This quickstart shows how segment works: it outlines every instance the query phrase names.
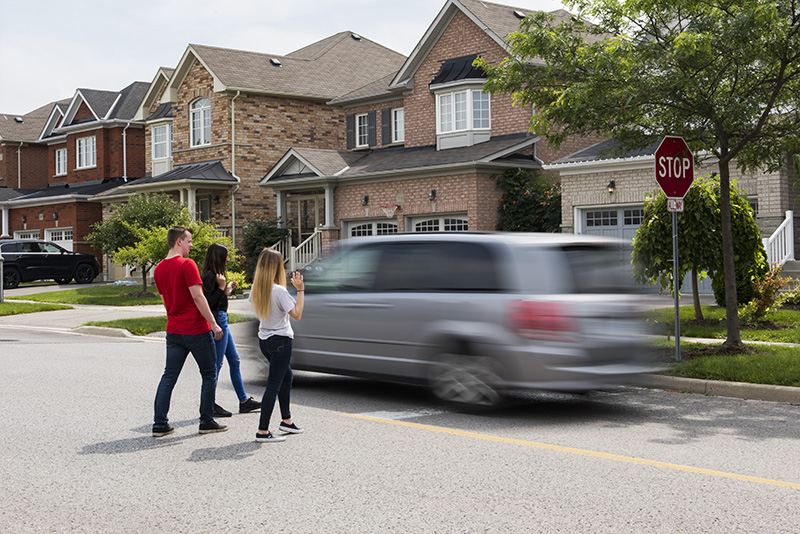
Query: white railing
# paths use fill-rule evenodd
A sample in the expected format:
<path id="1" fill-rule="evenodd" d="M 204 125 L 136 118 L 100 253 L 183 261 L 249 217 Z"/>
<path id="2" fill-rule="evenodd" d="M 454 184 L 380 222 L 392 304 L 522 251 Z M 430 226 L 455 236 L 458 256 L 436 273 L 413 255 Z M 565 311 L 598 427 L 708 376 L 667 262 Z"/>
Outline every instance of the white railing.
<path id="1" fill-rule="evenodd" d="M 318 229 L 314 229 L 314 233 L 296 247 L 291 246 L 291 237 L 288 237 L 284 240 L 278 242 L 269 248 L 277 251 L 281 253 L 284 259 L 284 263 L 289 271 L 293 271 L 298 269 L 302 269 L 320 257 L 322 246 L 322 234 Z"/>
<path id="2" fill-rule="evenodd" d="M 783 266 L 787 261 L 794 261 L 794 236 L 793 211 L 786 211 L 786 218 L 770 237 L 763 239 L 764 246 L 767 256 L 768 264 L 771 265 Z"/>
<path id="3" fill-rule="evenodd" d="M 291 248 L 289 267 L 290 271 L 303 268 L 315 260 L 320 256 L 322 245 L 322 234 L 318 229 L 314 229 L 314 233 L 296 247 Z"/>

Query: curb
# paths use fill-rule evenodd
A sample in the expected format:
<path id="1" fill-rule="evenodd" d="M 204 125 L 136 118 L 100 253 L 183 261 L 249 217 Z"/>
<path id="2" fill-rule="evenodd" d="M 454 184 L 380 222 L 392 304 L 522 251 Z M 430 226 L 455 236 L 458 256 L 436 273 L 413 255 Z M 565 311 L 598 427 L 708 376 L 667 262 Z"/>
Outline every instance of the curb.
<path id="1" fill-rule="evenodd" d="M 95 326 L 82 326 L 71 329 L 73 330 L 71 331 L 83 334 L 104 336 L 111 337 L 121 337 L 126 338 L 135 337 L 139 337 L 141 336 L 136 336 L 126 329 Z"/>
<path id="2" fill-rule="evenodd" d="M 637 381 L 637 385 L 641 387 L 668 390 L 672 390 L 705 395 L 784 403 L 796 405 L 800 405 L 800 388 L 796 387 L 755 384 L 749 383 L 717 381 L 649 374 L 643 376 Z"/>

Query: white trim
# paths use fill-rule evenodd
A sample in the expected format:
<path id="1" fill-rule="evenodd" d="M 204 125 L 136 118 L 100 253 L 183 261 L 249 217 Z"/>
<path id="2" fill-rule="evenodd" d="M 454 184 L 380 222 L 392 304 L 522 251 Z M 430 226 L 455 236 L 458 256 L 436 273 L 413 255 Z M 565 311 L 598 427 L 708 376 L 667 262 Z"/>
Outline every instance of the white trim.
<path id="1" fill-rule="evenodd" d="M 391 108 L 390 113 L 391 143 L 403 143 L 404 141 L 405 122 L 404 117 L 404 107 L 397 108 Z M 395 136 L 398 122 L 396 119 L 397 112 L 401 112 L 403 117 L 402 128 L 402 132 L 403 134 L 401 138 Z"/>
<path id="2" fill-rule="evenodd" d="M 355 148 L 365 148 L 369 146 L 369 113 L 360 113 L 355 115 L 354 119 L 355 139 Z M 363 143 L 360 142 L 361 134 L 361 127 L 360 120 L 364 118 L 364 134 L 365 142 Z"/>
<path id="3" fill-rule="evenodd" d="M 211 144 L 212 131 L 211 116 L 211 99 L 207 96 L 202 96 L 192 100 L 189 104 L 189 122 L 190 144 L 190 148 L 203 147 Z M 198 113 L 200 115 L 201 125 L 201 142 L 196 143 L 195 134 L 195 118 Z M 196 108 L 192 106 L 202 101 L 207 101 L 209 105 Z M 206 132 L 206 111 L 208 120 L 208 139 L 205 138 Z"/>
<path id="4" fill-rule="evenodd" d="M 96 136 L 94 135 L 78 137 L 75 141 L 76 145 L 76 170 L 81 170 L 93 168 L 97 166 Z M 92 149 L 87 151 L 88 147 L 84 148 L 82 155 L 81 142 L 88 139 L 91 139 L 90 148 Z"/>
<path id="5" fill-rule="evenodd" d="M 66 147 L 54 149 L 55 168 L 55 172 L 54 176 L 62 176 L 66 175 L 68 171 L 67 162 L 67 157 L 68 155 Z M 63 152 L 63 160 L 59 163 L 59 154 Z"/>

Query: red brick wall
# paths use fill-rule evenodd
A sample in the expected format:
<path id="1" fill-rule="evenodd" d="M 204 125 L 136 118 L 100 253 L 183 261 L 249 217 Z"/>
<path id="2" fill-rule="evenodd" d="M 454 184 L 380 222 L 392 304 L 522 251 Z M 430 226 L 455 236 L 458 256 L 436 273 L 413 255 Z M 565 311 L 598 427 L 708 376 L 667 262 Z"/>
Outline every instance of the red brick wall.
<path id="1" fill-rule="evenodd" d="M 18 144 L 3 144 L 0 148 L 0 154 L 2 154 L 2 161 L 0 161 L 0 186 L 15 188 L 21 187 L 33 189 L 46 187 L 48 183 L 47 165 L 48 151 L 46 146 L 25 144 L 21 148 Z M 18 151 L 20 156 L 21 163 L 18 167 Z"/>
<path id="2" fill-rule="evenodd" d="M 404 108 L 404 100 L 398 99 L 390 101 L 354 107 L 345 109 L 347 115 L 354 115 L 366 113 L 372 111 L 376 111 L 376 129 L 377 145 L 370 148 L 377 148 L 383 146 L 391 145 L 391 139 L 384 143 L 382 132 L 383 123 L 382 110 L 387 109 Z M 345 149 L 347 143 L 343 143 L 340 148 Z M 404 117 L 404 121 L 407 126 L 408 119 Z M 391 115 L 389 128 L 391 128 Z"/>
<path id="3" fill-rule="evenodd" d="M 79 183 L 123 176 L 127 164 L 127 176 L 132 178 L 143 177 L 145 172 L 145 140 L 144 129 L 137 125 L 131 125 L 125 132 L 126 136 L 124 142 L 122 134 L 125 127 L 103 128 L 67 135 L 66 143 L 49 146 L 48 174 L 50 178 L 50 183 L 66 182 L 73 183 Z M 94 135 L 96 146 L 96 166 L 84 169 L 77 169 L 77 139 Z M 67 148 L 67 175 L 55 177 L 55 152 L 56 148 Z M 125 151 L 127 151 L 127 163 L 125 160 Z"/>

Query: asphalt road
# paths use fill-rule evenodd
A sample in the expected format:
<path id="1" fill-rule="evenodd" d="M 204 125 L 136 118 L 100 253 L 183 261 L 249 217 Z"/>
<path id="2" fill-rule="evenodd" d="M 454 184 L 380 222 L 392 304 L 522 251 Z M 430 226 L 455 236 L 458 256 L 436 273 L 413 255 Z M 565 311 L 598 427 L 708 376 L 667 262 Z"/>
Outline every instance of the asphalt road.
<path id="1" fill-rule="evenodd" d="M 237 414 L 224 421 L 231 429 L 221 434 L 197 435 L 200 374 L 189 360 L 175 390 L 170 416 L 176 434 L 156 440 L 150 436 L 153 395 L 164 364 L 163 339 L 112 338 L 0 324 L 0 395 L 5 429 L 0 435 L 0 533 L 235 532 L 278 531 L 306 533 L 370 532 L 759 533 L 796 533 L 800 531 L 800 406 L 632 388 L 618 393 L 599 393 L 587 396 L 527 395 L 499 413 L 477 415 L 454 412 L 432 401 L 421 388 L 298 372 L 293 394 L 294 418 L 307 431 L 276 444 L 254 443 L 258 414 Z M 266 367 L 254 354 L 242 363 L 247 393 L 259 398 L 263 390 Z M 218 403 L 231 409 L 236 400 L 226 376 L 218 388 Z M 254 348 L 241 338 L 242 352 L 252 354 Z"/>

